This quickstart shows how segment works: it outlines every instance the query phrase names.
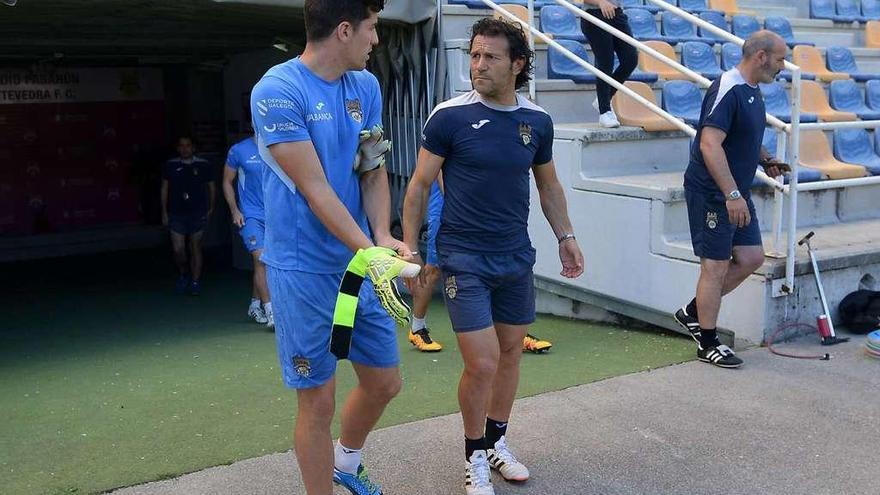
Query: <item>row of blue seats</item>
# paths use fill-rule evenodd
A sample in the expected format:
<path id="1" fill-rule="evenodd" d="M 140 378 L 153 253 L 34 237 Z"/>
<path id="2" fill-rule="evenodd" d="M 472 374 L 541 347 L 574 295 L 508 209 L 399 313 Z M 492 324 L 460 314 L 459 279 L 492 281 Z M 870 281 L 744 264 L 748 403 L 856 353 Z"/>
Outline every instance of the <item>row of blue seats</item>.
<path id="1" fill-rule="evenodd" d="M 685 66 L 709 79 L 715 79 L 724 71 L 731 69 L 739 63 L 742 57 L 741 47 L 731 42 L 722 44 L 719 64 L 712 47 L 702 42 L 685 42 L 681 48 L 681 63 Z M 861 82 L 880 79 L 880 73 L 866 73 L 859 70 L 852 52 L 847 47 L 829 47 L 826 51 L 826 65 L 830 71 L 848 73 L 851 79 Z M 551 47 L 548 56 L 548 77 L 552 78 L 571 79 L 577 82 L 595 82 L 595 76 L 564 56 L 556 49 Z M 589 62 L 589 57 L 581 42 L 559 38 L 558 42 L 566 48 Z M 650 73 L 641 72 L 636 80 L 652 83 L 657 77 L 650 78 Z M 791 80 L 791 72 L 783 71 L 780 75 L 780 79 Z M 815 74 L 803 73 L 801 78 L 815 80 Z"/>
<path id="2" fill-rule="evenodd" d="M 658 31 L 653 13 L 643 9 L 626 9 L 626 13 L 634 37 L 640 40 L 658 40 L 673 44 L 690 41 L 700 41 L 712 44 L 724 42 L 721 37 L 697 27 L 687 20 L 671 12 L 661 13 L 661 29 Z M 557 5 L 544 7 L 540 12 L 540 24 L 542 31 L 553 34 L 556 39 L 568 39 L 587 42 L 580 28 L 580 19 L 567 9 Z M 714 10 L 709 10 L 698 13 L 701 19 L 723 30 L 745 39 L 762 28 L 756 17 L 739 14 L 733 16 L 729 28 L 723 12 Z M 790 22 L 783 16 L 768 16 L 764 22 L 764 28 L 778 33 L 791 46 L 802 44 L 813 46 L 811 42 L 795 40 Z"/>
<path id="3" fill-rule="evenodd" d="M 818 19 L 828 19 L 837 22 L 845 22 L 850 23 L 858 21 L 863 23 L 872 20 L 880 20 L 880 0 L 810 0 L 810 17 Z"/>
<path id="4" fill-rule="evenodd" d="M 838 129 L 833 132 L 832 145 L 832 151 L 835 158 L 843 162 L 865 166 L 872 175 L 880 175 L 880 137 L 877 136 L 877 132 L 869 132 L 865 129 Z M 762 143 L 763 147 L 772 155 L 776 157 L 776 152 L 778 136 L 776 129 L 769 126 L 765 128 Z M 798 177 L 799 182 L 813 182 L 822 180 L 822 175 L 818 170 L 800 167 Z M 762 183 L 756 178 L 752 185 L 758 185 Z M 787 175 L 783 182 L 789 183 Z"/>
<path id="5" fill-rule="evenodd" d="M 675 5 L 684 10 L 691 12 L 700 12 L 708 10 L 707 0 L 667 0 L 671 5 Z M 654 13 L 664 10 L 652 3 L 641 0 L 623 0 L 621 4 L 623 8 L 641 8 L 649 10 Z M 481 0 L 449 0 L 448 3 L 453 4 L 465 5 L 470 8 L 481 9 L 490 8 Z M 558 5 L 554 0 L 534 0 L 534 8 L 538 10 L 551 5 Z M 512 4 L 527 6 L 527 0 L 501 0 L 494 3 Z"/>
<path id="6" fill-rule="evenodd" d="M 829 102 L 834 109 L 854 113 L 862 120 L 880 120 L 880 80 L 871 81 L 865 85 L 865 98 L 854 81 L 850 80 L 832 81 L 829 87 Z M 662 91 L 661 106 L 671 114 L 682 119 L 690 125 L 694 126 L 698 123 L 701 109 L 702 95 L 700 88 L 694 82 L 679 80 L 665 82 Z M 778 81 L 760 85 L 767 112 L 785 122 L 791 122 L 790 103 L 786 89 Z M 800 122 L 818 122 L 817 114 L 801 113 Z"/>

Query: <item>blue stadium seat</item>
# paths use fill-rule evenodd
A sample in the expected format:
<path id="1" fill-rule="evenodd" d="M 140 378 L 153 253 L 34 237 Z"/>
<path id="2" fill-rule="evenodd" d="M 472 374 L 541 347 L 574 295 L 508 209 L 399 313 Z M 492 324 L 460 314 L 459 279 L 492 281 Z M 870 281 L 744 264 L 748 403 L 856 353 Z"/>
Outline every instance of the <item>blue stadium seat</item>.
<path id="1" fill-rule="evenodd" d="M 661 14 L 661 33 L 665 36 L 676 38 L 679 42 L 694 41 L 704 41 L 711 44 L 715 44 L 714 40 L 702 38 L 698 37 L 695 30 L 695 25 L 683 18 L 671 12 L 667 11 Z"/>
<path id="2" fill-rule="evenodd" d="M 763 83 L 759 84 L 765 103 L 766 112 L 774 116 L 787 123 L 791 123 L 791 105 L 786 91 L 782 84 L 777 82 L 767 84 Z M 818 116 L 814 114 L 801 112 L 800 122 L 818 122 Z"/>
<path id="3" fill-rule="evenodd" d="M 722 45 L 720 56 L 722 70 L 726 71 L 731 69 L 737 65 L 742 59 L 742 48 L 733 42 L 727 42 Z"/>
<path id="4" fill-rule="evenodd" d="M 880 0 L 861 0 L 861 10 L 862 16 L 869 20 L 880 20 Z"/>
<path id="5" fill-rule="evenodd" d="M 828 19 L 837 22 L 854 22 L 855 18 L 837 15 L 833 0 L 810 0 L 810 17 L 818 19 Z"/>
<path id="6" fill-rule="evenodd" d="M 671 114 L 682 119 L 691 126 L 697 126 L 699 121 L 702 101 L 702 96 L 699 88 L 693 83 L 689 81 L 675 80 L 665 82 L 662 91 L 662 108 Z"/>
<path id="7" fill-rule="evenodd" d="M 861 15 L 859 0 L 836 0 L 836 12 L 838 16 L 851 17 L 855 20 L 863 23 L 867 21 L 867 19 Z"/>
<path id="8" fill-rule="evenodd" d="M 555 40 L 574 40 L 582 43 L 586 43 L 586 38 L 580 28 L 580 23 L 578 18 L 568 10 L 560 5 L 548 5 L 540 10 L 539 15 L 541 30 L 546 33 L 552 33 Z"/>
<path id="9" fill-rule="evenodd" d="M 663 36 L 657 31 L 654 15 L 648 11 L 643 9 L 636 8 L 632 9 L 627 9 L 625 12 L 629 20 L 630 27 L 635 38 L 644 41 L 649 40 L 664 41 L 670 44 L 676 44 L 678 40 L 674 38 Z"/>
<path id="10" fill-rule="evenodd" d="M 880 80 L 872 80 L 865 83 L 865 99 L 868 107 L 873 110 L 880 111 Z"/>
<path id="11" fill-rule="evenodd" d="M 834 131 L 833 142 L 833 152 L 835 157 L 839 160 L 849 163 L 859 164 L 864 166 L 869 170 L 872 175 L 880 175 L 880 156 L 878 156 L 872 146 L 871 137 L 866 129 L 838 129 Z"/>
<path id="12" fill-rule="evenodd" d="M 713 80 L 720 76 L 722 72 L 716 59 L 714 51 L 711 46 L 701 42 L 687 42 L 682 45 L 681 52 L 681 64 L 711 80 Z"/>
<path id="13" fill-rule="evenodd" d="M 724 13 L 716 10 L 709 10 L 699 14 L 699 18 L 723 30 L 728 32 L 730 31 Z M 705 38 L 709 38 L 723 42 L 727 41 L 715 34 L 708 31 L 703 31 L 703 28 L 698 28 L 698 36 Z"/>
<path id="14" fill-rule="evenodd" d="M 867 120 L 880 120 L 880 111 L 876 111 L 866 106 L 860 90 L 855 81 L 849 79 L 832 81 L 829 90 L 829 102 L 834 109 L 850 112 L 857 114 L 860 119 Z"/>
<path id="15" fill-rule="evenodd" d="M 731 32 L 735 35 L 743 39 L 747 39 L 755 32 L 759 31 L 761 28 L 759 23 L 756 17 L 749 15 L 737 14 L 732 16 L 731 27 Z"/>
<path id="16" fill-rule="evenodd" d="M 764 21 L 764 27 L 769 30 L 774 32 L 781 36 L 786 42 L 789 47 L 793 47 L 800 44 L 812 46 L 816 43 L 799 41 L 795 40 L 794 37 L 791 25 L 787 18 L 780 16 L 767 16 Z"/>
<path id="17" fill-rule="evenodd" d="M 569 79 L 577 83 L 594 83 L 598 80 L 595 75 L 568 58 L 563 53 L 551 45 L 548 49 L 548 67 L 547 65 L 548 78 L 553 79 Z M 583 44 L 579 42 L 571 40 L 558 40 L 558 43 L 568 50 L 589 63 L 591 61 Z"/>
<path id="18" fill-rule="evenodd" d="M 655 14 L 662 10 L 661 8 L 652 3 L 641 0 L 623 0 L 621 7 L 624 9 L 637 8 L 647 10 L 653 14 Z"/>
<path id="19" fill-rule="evenodd" d="M 862 82 L 874 79 L 880 79 L 880 74 L 876 73 L 866 73 L 860 72 L 852 53 L 848 48 L 841 46 L 831 46 L 826 49 L 826 66 L 830 71 L 848 73 L 851 78 L 858 82 Z"/>
<path id="20" fill-rule="evenodd" d="M 706 0 L 678 0 L 678 6 L 683 10 L 693 13 L 698 13 L 703 12 L 709 10 Z"/>
<path id="21" fill-rule="evenodd" d="M 762 145 L 771 156 L 776 157 L 777 137 L 776 131 L 772 126 L 766 126 L 762 140 Z M 816 170 L 803 167 L 799 167 L 798 178 L 800 182 L 813 182 L 822 180 L 822 173 Z M 754 186 L 764 184 L 756 177 L 752 185 Z M 790 174 L 785 174 L 783 181 L 786 185 L 789 182 Z"/>

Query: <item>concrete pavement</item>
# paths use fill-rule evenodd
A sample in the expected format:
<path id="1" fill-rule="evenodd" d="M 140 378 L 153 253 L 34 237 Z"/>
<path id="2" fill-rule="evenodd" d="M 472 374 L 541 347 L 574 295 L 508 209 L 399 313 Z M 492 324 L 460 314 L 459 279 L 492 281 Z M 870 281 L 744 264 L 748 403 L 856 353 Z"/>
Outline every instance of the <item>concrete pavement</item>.
<path id="1" fill-rule="evenodd" d="M 511 449 L 531 468 L 532 480 L 515 486 L 494 475 L 496 494 L 621 494 L 818 495 L 823 494 L 880 495 L 880 471 L 876 468 L 880 450 L 880 361 L 866 356 L 861 348 L 864 337 L 856 336 L 850 343 L 822 349 L 812 339 L 785 346 L 791 349 L 833 353 L 832 361 L 807 361 L 777 357 L 760 347 L 738 353 L 747 363 L 739 370 L 724 370 L 697 361 L 646 372 L 623 376 L 517 401 L 508 436 Z M 368 442 L 365 459 L 373 479 L 382 483 L 385 494 L 463 495 L 463 437 L 459 416 L 449 415 L 374 431 Z M 116 490 L 114 495 L 284 495 L 304 493 L 291 452 L 241 461 L 229 466 L 215 467 L 169 480 Z"/>

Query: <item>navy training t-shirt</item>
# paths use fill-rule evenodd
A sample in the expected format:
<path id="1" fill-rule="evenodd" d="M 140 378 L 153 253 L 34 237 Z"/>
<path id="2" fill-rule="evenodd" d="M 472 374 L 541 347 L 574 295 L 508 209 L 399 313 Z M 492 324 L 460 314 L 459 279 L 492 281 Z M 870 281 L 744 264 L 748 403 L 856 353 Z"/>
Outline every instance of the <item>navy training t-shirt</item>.
<path id="1" fill-rule="evenodd" d="M 748 85 L 737 68 L 725 72 L 710 85 L 704 98 L 697 133 L 692 143 L 689 164 L 685 174 L 685 186 L 694 191 L 709 193 L 721 193 L 726 194 L 731 191 L 721 191 L 706 167 L 700 147 L 700 141 L 703 128 L 709 125 L 725 131 L 727 135 L 722 144 L 729 165 L 730 171 L 740 191 L 744 196 L 748 195 L 758 164 L 762 139 L 766 121 L 764 101 L 759 87 Z"/>
<path id="2" fill-rule="evenodd" d="M 541 108 L 517 94 L 517 106 L 502 106 L 484 101 L 475 90 L 437 105 L 425 125 L 423 135 L 423 148 L 445 159 L 442 168 L 445 201 L 436 242 L 438 253 L 462 251 L 489 254 L 505 254 L 518 252 L 532 247 L 527 230 L 529 208 L 529 175 L 532 166 L 546 164 L 552 160 L 553 126 L 550 116 Z"/>
<path id="3" fill-rule="evenodd" d="M 210 164 L 207 160 L 194 156 L 189 160 L 185 161 L 178 157 L 167 161 L 163 167 L 162 176 L 168 183 L 168 212 L 170 216 L 202 215 L 207 213 L 208 207 L 208 183 L 212 181 Z"/>

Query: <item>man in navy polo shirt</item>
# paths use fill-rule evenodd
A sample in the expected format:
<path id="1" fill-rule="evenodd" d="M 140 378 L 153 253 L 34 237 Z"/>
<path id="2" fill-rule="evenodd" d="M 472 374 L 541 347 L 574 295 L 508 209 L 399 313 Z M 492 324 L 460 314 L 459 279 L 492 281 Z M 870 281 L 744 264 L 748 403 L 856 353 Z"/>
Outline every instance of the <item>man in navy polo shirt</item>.
<path id="1" fill-rule="evenodd" d="M 505 435 L 519 379 L 520 348 L 529 326 L 535 319 L 535 295 L 532 269 L 536 258 L 527 231 L 531 171 L 534 176 L 542 208 L 558 241 L 562 276 L 573 278 L 583 273 L 583 258 L 569 220 L 564 193 L 558 180 L 552 158 L 553 122 L 545 111 L 515 92 L 528 82 L 534 56 L 520 27 L 497 19 L 485 18 L 474 23 L 470 47 L 472 91 L 437 106 L 424 126 L 422 149 L 404 201 L 404 241 L 409 247 L 416 246 L 431 185 L 443 169 L 444 203 L 436 245 L 446 303 L 465 365 L 458 391 L 465 436 L 465 490 L 468 495 L 494 495 L 489 468 L 497 469 L 507 481 L 526 481 L 530 472 L 509 450 Z"/>
<path id="2" fill-rule="evenodd" d="M 720 367 L 735 368 L 742 365 L 742 361 L 728 346 L 721 344 L 717 337 L 716 324 L 722 297 L 737 287 L 764 262 L 764 255 L 759 225 L 750 195 L 750 188 L 760 159 L 770 157 L 761 146 L 766 117 L 764 103 L 758 83 L 771 83 L 784 65 L 787 47 L 783 39 L 770 31 L 762 30 L 753 34 L 744 44 L 742 62 L 713 82 L 704 97 L 697 134 L 693 142 L 689 164 L 685 174 L 684 186 L 694 253 L 700 258 L 701 267 L 696 296 L 692 301 L 674 314 L 676 321 L 691 334 L 697 344 L 697 359 Z M 777 176 L 781 173 L 777 166 L 766 167 L 768 175 Z"/>
<path id="3" fill-rule="evenodd" d="M 215 189 L 209 162 L 194 155 L 194 146 L 191 138 L 187 136 L 179 137 L 177 148 L 179 156 L 166 162 L 162 171 L 161 198 L 163 224 L 169 227 L 175 263 L 178 268 L 177 292 L 182 292 L 188 289 L 191 295 L 198 295 L 200 291 L 200 277 L 202 272 L 203 260 L 201 243 L 204 230 L 214 207 Z M 187 259 L 187 243 L 189 248 L 189 259 Z"/>

